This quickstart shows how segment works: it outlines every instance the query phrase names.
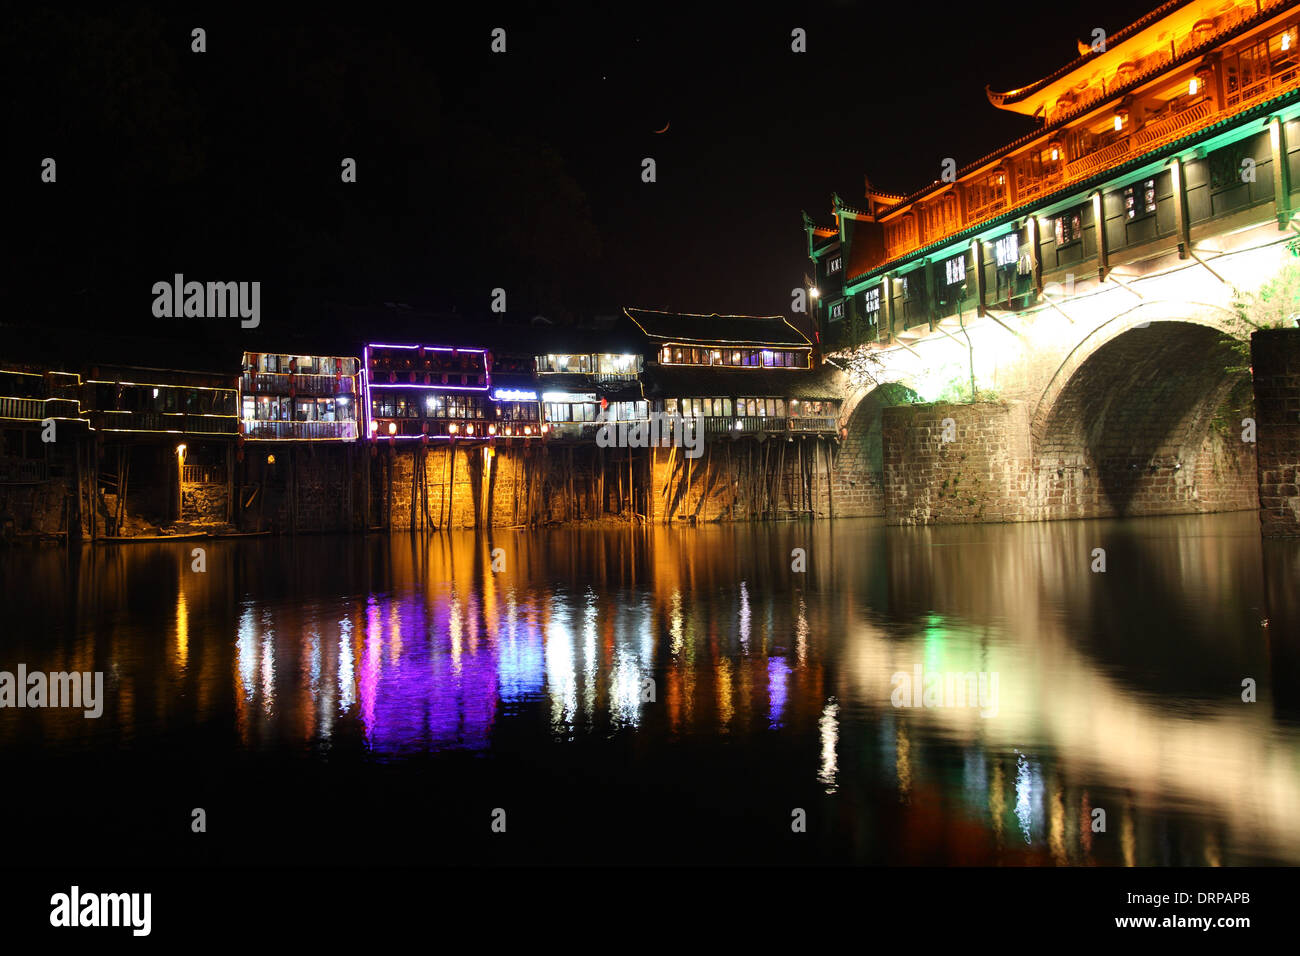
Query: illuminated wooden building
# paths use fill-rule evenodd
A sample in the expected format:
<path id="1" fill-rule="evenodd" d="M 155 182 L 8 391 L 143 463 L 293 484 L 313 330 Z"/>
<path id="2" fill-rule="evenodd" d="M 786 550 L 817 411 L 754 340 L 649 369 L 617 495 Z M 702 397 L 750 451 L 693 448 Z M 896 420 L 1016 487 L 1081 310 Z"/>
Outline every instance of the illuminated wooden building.
<path id="1" fill-rule="evenodd" d="M 1040 300 L 1045 286 L 1090 274 L 1105 281 L 1119 264 L 1136 273 L 1160 255 L 1196 258 L 1196 242 L 1268 224 L 1284 230 L 1292 220 L 1294 182 L 1300 170 L 1300 8 L 1278 0 L 1172 0 L 1093 47 L 1080 43 L 1078 57 L 1049 75 L 1012 91 L 986 94 L 994 107 L 1022 114 L 1036 124 L 1034 130 L 972 163 L 935 170 L 933 182 L 908 195 L 878 191 L 868 181 L 862 204 L 854 206 L 833 195 L 831 225 L 803 218 L 809 254 L 815 268 L 810 285 L 818 331 L 830 345 L 911 340 L 919 326 L 930 332 L 942 321 L 1023 309 Z"/>
<path id="2" fill-rule="evenodd" d="M 490 373 L 487 349 L 378 343 L 365 346 L 363 379 L 368 433 L 372 438 L 399 440 L 483 440 L 496 434 L 495 410 L 490 397 Z"/>
<path id="3" fill-rule="evenodd" d="M 551 439 L 592 439 L 602 422 L 646 420 L 649 410 L 642 387 L 645 345 L 636 328 L 626 320 L 600 322 L 599 327 L 580 330 L 551 330 L 535 342 L 535 374 L 542 402 L 543 413 Z"/>
<path id="4" fill-rule="evenodd" d="M 812 342 L 782 316 L 727 316 L 674 313 L 628 308 L 625 312 L 646 337 L 653 360 L 645 363 L 643 384 L 653 411 L 703 419 L 706 438 L 799 433 L 836 434 L 840 394 L 826 368 L 818 364 Z"/>
<path id="5" fill-rule="evenodd" d="M 81 406 L 88 414 L 94 438 L 96 495 L 91 530 L 92 535 L 120 536 L 127 532 L 130 520 L 159 524 L 184 520 L 212 526 L 233 520 L 234 445 L 239 433 L 238 398 L 234 375 L 212 370 L 177 370 L 108 364 L 93 366 L 81 387 Z"/>
<path id="6" fill-rule="evenodd" d="M 358 386 L 359 360 L 351 357 L 245 352 L 239 382 L 240 434 L 247 440 L 355 441 L 358 436 Z"/>
<path id="7" fill-rule="evenodd" d="M 84 438 L 89 427 L 89 419 L 80 407 L 80 376 L 75 373 L 44 370 L 39 367 L 14 364 L 0 369 L 0 484 L 43 482 L 63 472 L 71 460 L 63 453 L 75 446 L 77 440 Z"/>

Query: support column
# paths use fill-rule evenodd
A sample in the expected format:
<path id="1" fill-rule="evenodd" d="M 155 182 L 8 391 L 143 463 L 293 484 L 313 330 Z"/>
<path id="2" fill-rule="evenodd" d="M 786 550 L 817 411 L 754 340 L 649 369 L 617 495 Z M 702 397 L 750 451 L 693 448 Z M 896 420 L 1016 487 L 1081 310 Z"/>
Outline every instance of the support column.
<path id="1" fill-rule="evenodd" d="M 1255 331 L 1251 337 L 1251 353 L 1257 429 L 1257 456 L 1261 533 L 1265 538 L 1300 537 L 1300 329 L 1270 329 Z"/>
<path id="2" fill-rule="evenodd" d="M 1176 233 L 1178 240 L 1179 259 L 1189 259 L 1191 247 L 1184 172 L 1180 159 L 1175 158 L 1169 161 L 1173 191 Z"/>
<path id="3" fill-rule="evenodd" d="M 983 317 L 986 313 L 986 286 L 984 264 L 984 252 L 982 240 L 974 239 L 971 244 L 974 259 L 977 299 L 977 315 Z"/>
<path id="4" fill-rule="evenodd" d="M 1033 273 L 1036 293 L 1041 295 L 1043 288 L 1043 282 L 1042 278 L 1043 272 L 1040 229 L 1037 217 L 1032 214 L 1026 217 L 1026 223 L 1029 233 L 1034 265 Z"/>
<path id="5" fill-rule="evenodd" d="M 1273 178 L 1275 212 L 1279 230 L 1284 231 L 1288 228 L 1292 213 L 1290 201 L 1291 187 L 1285 129 L 1279 117 L 1273 115 L 1269 120 L 1270 138 Z"/>
<path id="6" fill-rule="evenodd" d="M 1104 281 L 1109 271 L 1109 248 L 1105 225 L 1104 197 L 1099 189 L 1093 192 L 1091 199 L 1094 217 L 1094 225 L 1097 240 L 1098 274 L 1099 280 Z"/>

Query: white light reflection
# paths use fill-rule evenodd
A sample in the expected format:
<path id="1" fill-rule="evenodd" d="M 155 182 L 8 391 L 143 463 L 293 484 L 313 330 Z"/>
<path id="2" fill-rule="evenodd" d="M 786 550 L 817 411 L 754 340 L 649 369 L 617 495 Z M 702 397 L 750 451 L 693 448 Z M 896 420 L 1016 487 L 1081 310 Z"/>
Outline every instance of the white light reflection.
<path id="1" fill-rule="evenodd" d="M 245 701 L 251 702 L 255 695 L 255 685 L 257 668 L 256 661 L 256 639 L 251 608 L 245 608 L 240 620 L 236 645 L 236 663 Z"/>
<path id="2" fill-rule="evenodd" d="M 837 760 L 836 750 L 838 737 L 838 705 L 833 698 L 830 698 L 824 708 L 819 723 L 819 731 L 821 743 L 821 766 L 817 778 L 819 782 L 825 786 L 827 794 L 836 792 Z"/>
<path id="3" fill-rule="evenodd" d="M 809 628 L 807 617 L 807 609 L 805 601 L 800 597 L 799 610 L 796 622 L 796 658 L 799 666 L 802 667 L 806 665 Z"/>
<path id="4" fill-rule="evenodd" d="M 589 720 L 595 714 L 596 706 L 597 674 L 598 663 L 597 650 L 597 638 L 598 598 L 593 589 L 589 588 L 584 613 L 583 639 L 584 643 L 583 678 L 583 690 L 584 708 Z"/>
<path id="5" fill-rule="evenodd" d="M 1015 810 L 1026 844 L 1031 844 L 1032 809 L 1031 800 L 1033 785 L 1029 762 L 1024 754 L 1017 754 L 1016 805 Z"/>
<path id="6" fill-rule="evenodd" d="M 740 589 L 741 598 L 740 621 L 740 638 L 743 650 L 747 653 L 749 648 L 751 613 L 746 583 L 742 581 Z"/>
<path id="7" fill-rule="evenodd" d="M 671 600 L 670 620 L 671 652 L 675 657 L 681 652 L 683 645 L 683 623 L 681 591 L 675 588 Z"/>
<path id="8" fill-rule="evenodd" d="M 338 682 L 340 710 L 345 711 L 351 708 L 356 702 L 356 694 L 351 622 L 347 619 L 341 619 L 340 623 Z"/>
<path id="9" fill-rule="evenodd" d="M 547 622 L 545 652 L 547 682 L 552 705 L 552 728 L 556 731 L 572 731 L 577 711 L 577 703 L 574 658 L 567 606 L 557 602 L 552 609 L 552 615 Z"/>
<path id="10" fill-rule="evenodd" d="M 610 716 L 614 726 L 636 726 L 639 722 L 640 686 L 641 676 L 636 656 L 623 647 L 615 650 L 615 662 L 610 675 Z"/>

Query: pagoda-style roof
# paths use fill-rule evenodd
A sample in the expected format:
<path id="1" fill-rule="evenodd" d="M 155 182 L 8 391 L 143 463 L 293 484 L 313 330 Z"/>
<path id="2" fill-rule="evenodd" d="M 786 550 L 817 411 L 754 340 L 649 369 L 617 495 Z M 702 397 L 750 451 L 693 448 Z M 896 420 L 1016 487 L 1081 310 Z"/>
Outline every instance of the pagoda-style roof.
<path id="1" fill-rule="evenodd" d="M 988 93 L 995 104 L 1031 115 L 1053 103 L 1062 93 L 1073 90 L 1077 98 L 1073 107 L 1058 106 L 1042 125 L 956 169 L 956 181 L 961 182 L 984 169 L 990 169 L 1031 142 L 1043 140 L 1088 113 L 1116 101 L 1173 70 L 1198 61 L 1214 49 L 1288 11 L 1286 0 L 1262 0 L 1257 10 L 1254 0 L 1236 0 L 1233 12 L 1233 0 L 1200 0 L 1171 0 L 1141 19 L 1110 36 L 1105 54 L 1090 51 L 1033 85 L 1003 94 Z M 918 201 L 953 187 L 951 183 L 934 180 L 881 209 L 876 219 L 885 222 L 905 212 Z M 1193 28 L 1203 21 L 1213 24 L 1215 10 L 1224 21 L 1217 33 L 1210 28 L 1201 36 L 1193 36 Z M 1134 60 L 1137 53 L 1146 50 L 1148 42 L 1154 43 L 1163 55 L 1148 52 Z M 1174 35 L 1183 40 L 1170 55 L 1165 49 Z M 1104 70 L 1114 82 L 1106 83 L 1103 96 L 1098 75 Z M 1133 72 L 1120 82 L 1118 67 L 1132 65 Z M 851 263 L 845 278 L 851 280 L 857 275 Z M 1153 60 L 1148 66 L 1140 63 L 1146 58 Z"/>
<path id="2" fill-rule="evenodd" d="M 680 313 L 632 308 L 627 308 L 623 311 L 651 341 L 749 346 L 777 346 L 810 347 L 812 342 L 784 317 Z"/>
<path id="3" fill-rule="evenodd" d="M 1138 20 L 1117 31 L 1106 35 L 1105 51 L 1094 51 L 1087 43 L 1079 42 L 1080 55 L 1047 76 L 1017 89 L 997 93 L 986 86 L 986 94 L 991 104 L 999 108 L 1031 116 L 1046 116 L 1049 106 L 1062 96 L 1095 85 L 1099 77 L 1108 80 L 1116 75 L 1121 64 L 1133 63 L 1157 49 L 1169 48 L 1172 36 L 1186 36 L 1199 21 L 1212 21 L 1225 12 L 1225 0 L 1168 0 Z M 1254 0 L 1246 4 L 1237 3 L 1253 17 L 1257 12 Z M 1107 82 L 1107 94 L 1113 93 L 1112 84 Z M 1281 4 L 1263 4 L 1270 8 Z"/>

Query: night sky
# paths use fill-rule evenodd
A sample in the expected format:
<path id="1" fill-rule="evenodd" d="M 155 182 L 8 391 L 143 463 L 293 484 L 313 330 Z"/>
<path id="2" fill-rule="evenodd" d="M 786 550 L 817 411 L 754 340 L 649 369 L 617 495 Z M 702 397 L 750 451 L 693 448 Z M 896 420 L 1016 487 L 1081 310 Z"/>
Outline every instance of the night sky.
<path id="1" fill-rule="evenodd" d="M 114 13 L 22 11 L 0 41 L 8 72 L 6 188 L 12 190 L 4 280 L 8 323 L 162 331 L 150 314 L 151 285 L 179 271 L 196 280 L 262 280 L 264 321 L 311 325 L 326 302 L 397 302 L 473 316 L 486 314 L 492 288 L 507 288 L 511 313 L 544 313 L 560 322 L 629 305 L 687 311 L 783 314 L 807 267 L 799 209 L 828 222 L 831 190 L 860 203 L 864 172 L 880 188 L 907 193 L 935 177 L 943 156 L 965 163 L 1032 129 L 1032 120 L 989 106 L 983 89 L 1021 87 L 1068 61 L 1097 25 L 1112 32 L 1147 12 L 1153 4 L 1114 2 L 1091 5 L 928 6 L 901 4 L 752 5 L 731 10 L 625 5 L 508 8 L 494 4 L 387 16 L 166 11 L 127 7 Z M 44 156 L 58 160 L 58 183 L 38 181 Z M 358 160 L 358 183 L 339 182 L 344 156 Z M 192 27 L 206 28 L 208 53 L 190 53 Z M 791 53 L 791 29 L 807 29 L 808 53 Z M 490 32 L 507 29 L 507 54 L 492 54 Z M 640 181 L 644 157 L 656 159 L 658 182 Z"/>

